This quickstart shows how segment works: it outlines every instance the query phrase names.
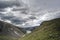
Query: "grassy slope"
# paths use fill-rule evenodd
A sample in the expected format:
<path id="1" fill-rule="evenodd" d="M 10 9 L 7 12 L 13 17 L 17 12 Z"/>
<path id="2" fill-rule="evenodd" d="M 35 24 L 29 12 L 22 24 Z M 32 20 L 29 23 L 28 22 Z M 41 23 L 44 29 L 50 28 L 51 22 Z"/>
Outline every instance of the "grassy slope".
<path id="1" fill-rule="evenodd" d="M 53 19 L 55 20 L 47 21 L 42 23 L 41 26 L 36 29 L 34 29 L 36 30 L 32 32 L 34 33 L 29 34 L 24 37 L 19 39 L 20 40 L 60 40 L 60 19 Z"/>
<path id="2" fill-rule="evenodd" d="M 0 40 L 17 40 L 17 38 L 15 38 L 5 35 L 0 35 Z"/>

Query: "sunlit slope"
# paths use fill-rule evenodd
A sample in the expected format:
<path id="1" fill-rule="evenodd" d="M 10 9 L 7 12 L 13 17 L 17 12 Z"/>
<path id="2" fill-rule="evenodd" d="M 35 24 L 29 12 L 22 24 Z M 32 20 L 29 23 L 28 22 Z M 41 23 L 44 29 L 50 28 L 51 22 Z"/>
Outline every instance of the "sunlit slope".
<path id="1" fill-rule="evenodd" d="M 33 33 L 29 34 L 24 37 L 19 39 L 20 40 L 60 40 L 60 18 L 58 19 L 56 19 L 48 21 L 42 23 L 41 26 L 34 30 Z"/>

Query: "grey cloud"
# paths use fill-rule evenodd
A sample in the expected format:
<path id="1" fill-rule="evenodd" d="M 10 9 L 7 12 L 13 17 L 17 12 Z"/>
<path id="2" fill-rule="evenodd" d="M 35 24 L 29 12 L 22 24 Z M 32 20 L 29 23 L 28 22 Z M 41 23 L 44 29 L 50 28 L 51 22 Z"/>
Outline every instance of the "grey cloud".
<path id="1" fill-rule="evenodd" d="M 15 5 L 15 6 L 19 6 L 21 4 L 15 1 L 0 1 L 0 9 L 3 8 L 11 7 Z"/>
<path id="2" fill-rule="evenodd" d="M 3 16 L 0 18 L 10 20 L 15 17 L 13 16 Z"/>
<path id="3" fill-rule="evenodd" d="M 13 18 L 12 20 L 11 18 L 11 22 L 15 24 L 21 24 L 27 21 L 22 19 Z"/>
<path id="4" fill-rule="evenodd" d="M 8 20 L 11 21 L 12 24 L 16 25 L 16 26 L 19 25 L 19 27 L 25 28 L 25 27 L 34 27 L 34 26 L 39 26 L 41 24 L 41 22 L 43 22 L 43 21 L 48 21 L 48 20 L 55 19 L 55 18 L 60 18 L 60 12 L 59 13 L 60 9 L 59 8 L 60 8 L 60 2 L 58 2 L 59 0 L 58 1 L 57 0 L 28 0 L 27 3 L 24 4 L 24 6 L 16 6 L 19 5 L 17 2 L 15 3 L 15 2 L 12 2 L 12 1 L 8 2 L 5 1 L 5 2 L 2 2 L 0 1 L 0 4 L 1 5 L 0 8 L 2 8 L 0 11 L 0 18 L 1 18 L 1 20 L 7 21 L 6 20 Z M 3 8 L 6 8 L 7 9 L 7 11 L 3 9 Z M 3 12 L 7 12 L 4 14 Z M 21 3 L 23 5 L 23 3 Z M 8 9 L 7 7 L 9 7 Z M 51 10 L 50 8 L 52 8 Z M 23 0 L 26 1 L 26 0 Z M 13 7 L 10 7 L 13 6 Z M 28 2 L 29 1 L 29 3 Z M 14 5 L 16 5 L 14 6 Z M 30 7 L 29 6 L 30 5 Z M 17 3 L 17 4 L 16 3 Z M 27 6 L 26 6 L 27 5 Z M 12 9 L 11 8 L 12 8 Z M 40 9 L 41 8 L 41 9 Z M 11 10 L 10 10 L 11 9 Z M 2 13 L 1 12 L 2 12 Z M 8 21 L 7 22 L 8 22 Z"/>
<path id="5" fill-rule="evenodd" d="M 58 8 L 59 10 L 60 6 L 60 0 L 23 0 L 27 2 L 25 3 L 31 6 L 29 7 L 31 7 L 33 11 L 33 8 L 38 9 L 36 8 L 47 9 L 53 9 Z"/>
<path id="6" fill-rule="evenodd" d="M 30 17 L 28 18 L 33 20 L 34 19 L 36 19 L 36 17 L 32 16 Z"/>

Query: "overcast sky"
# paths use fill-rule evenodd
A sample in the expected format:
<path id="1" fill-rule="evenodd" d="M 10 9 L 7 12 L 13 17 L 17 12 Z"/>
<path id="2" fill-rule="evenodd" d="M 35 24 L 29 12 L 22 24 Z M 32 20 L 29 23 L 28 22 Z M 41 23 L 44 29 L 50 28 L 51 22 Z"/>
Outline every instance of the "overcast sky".
<path id="1" fill-rule="evenodd" d="M 22 28 L 31 27 L 38 26 L 42 23 L 40 22 L 51 20 L 51 19 L 60 18 L 60 0 L 0 0 L 0 20 L 3 21 L 10 23 L 19 27 L 24 27 Z"/>

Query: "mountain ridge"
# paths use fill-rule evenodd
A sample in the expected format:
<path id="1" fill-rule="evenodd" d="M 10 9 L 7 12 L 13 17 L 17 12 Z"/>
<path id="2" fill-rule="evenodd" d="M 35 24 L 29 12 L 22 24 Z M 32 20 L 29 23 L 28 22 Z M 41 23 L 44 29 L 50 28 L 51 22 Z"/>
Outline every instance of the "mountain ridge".
<path id="1" fill-rule="evenodd" d="M 25 37 L 18 39 L 21 40 L 60 40 L 60 18 L 56 18 L 58 19 L 49 20 L 51 21 L 46 21 L 41 24 L 41 26 L 40 26 L 36 29 L 30 34 L 26 35 Z"/>
<path id="2" fill-rule="evenodd" d="M 18 38 L 23 36 L 25 34 L 20 30 L 22 29 L 20 29 L 16 26 L 13 25 L 6 22 L 0 21 L 0 40 L 16 40 Z"/>

